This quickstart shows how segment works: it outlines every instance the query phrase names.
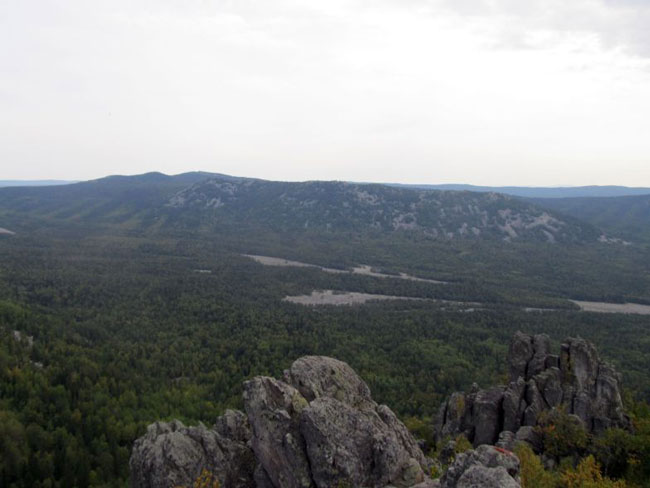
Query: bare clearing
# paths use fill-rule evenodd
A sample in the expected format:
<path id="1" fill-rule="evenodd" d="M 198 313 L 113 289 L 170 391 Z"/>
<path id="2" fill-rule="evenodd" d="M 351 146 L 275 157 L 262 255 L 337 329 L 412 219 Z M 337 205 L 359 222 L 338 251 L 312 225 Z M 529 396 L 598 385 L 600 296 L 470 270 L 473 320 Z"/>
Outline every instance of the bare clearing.
<path id="1" fill-rule="evenodd" d="M 604 313 L 618 313 L 631 314 L 650 315 L 650 305 L 637 304 L 633 303 L 627 303 L 621 304 L 601 302 L 595 302 L 572 300 L 571 301 L 579 306 L 582 311 Z"/>
<path id="2" fill-rule="evenodd" d="M 292 296 L 286 296 L 283 300 L 289 302 L 304 305 L 343 305 L 364 304 L 370 301 L 389 300 L 408 300 L 421 301 L 426 299 L 419 298 L 398 296 L 382 295 L 353 292 L 336 292 L 332 290 L 324 290 L 322 291 L 313 291 L 310 295 Z"/>
<path id="3" fill-rule="evenodd" d="M 325 272 L 341 274 L 341 273 L 350 274 L 356 274 L 375 277 L 399 279 L 437 284 L 447 284 L 447 282 L 435 280 L 420 278 L 409 275 L 405 273 L 400 273 L 396 275 L 381 273 L 373 271 L 372 267 L 367 265 L 362 265 L 355 267 L 350 270 L 345 270 L 330 268 L 302 262 L 288 260 L 281 258 L 244 254 L 244 256 L 252 259 L 259 263 L 267 266 L 290 267 L 295 267 L 314 268 Z"/>
<path id="4" fill-rule="evenodd" d="M 420 278 L 409 275 L 405 273 L 400 273 L 396 275 L 381 273 L 373 271 L 371 266 L 365 265 L 361 265 L 352 269 L 351 273 L 364 275 L 382 278 L 393 278 L 414 281 L 431 283 L 438 284 L 447 284 L 447 282 L 435 280 Z"/>
<path id="5" fill-rule="evenodd" d="M 479 303 L 473 302 L 463 302 L 440 299 L 387 295 L 373 294 L 354 292 L 327 290 L 314 290 L 310 295 L 288 296 L 283 299 L 284 301 L 307 306 L 332 305 L 338 306 L 345 305 L 365 304 L 374 301 L 398 300 L 419 301 L 433 302 L 445 306 L 450 306 L 457 310 L 457 307 L 467 307 L 459 311 L 468 312 L 473 312 L 481 309 Z"/>

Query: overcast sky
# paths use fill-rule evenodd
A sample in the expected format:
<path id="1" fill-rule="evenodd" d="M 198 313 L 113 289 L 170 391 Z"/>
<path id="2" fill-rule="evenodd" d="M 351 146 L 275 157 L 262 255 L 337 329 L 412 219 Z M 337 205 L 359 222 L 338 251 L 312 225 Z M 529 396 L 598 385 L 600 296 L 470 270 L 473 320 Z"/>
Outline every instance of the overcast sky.
<path id="1" fill-rule="evenodd" d="M 433 183 L 457 182 L 490 185 L 557 185 L 618 184 L 650 187 L 650 3 L 646 0 L 323 0 L 0 0 L 0 179 L 86 179 L 109 175 L 161 171 L 169 174 L 199 170 L 283 180 L 325 179 Z"/>

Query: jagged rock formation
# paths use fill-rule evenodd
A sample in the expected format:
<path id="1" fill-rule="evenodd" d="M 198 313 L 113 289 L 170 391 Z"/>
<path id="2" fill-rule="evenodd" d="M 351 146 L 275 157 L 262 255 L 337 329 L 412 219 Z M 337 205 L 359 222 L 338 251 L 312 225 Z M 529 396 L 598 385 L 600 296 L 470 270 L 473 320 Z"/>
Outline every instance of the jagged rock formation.
<path id="1" fill-rule="evenodd" d="M 208 469 L 220 480 L 222 488 L 328 488 L 342 486 L 373 488 L 433 487 L 437 485 L 423 475 L 429 464 L 414 438 L 389 408 L 373 401 L 368 386 L 346 363 L 327 357 L 309 356 L 298 359 L 285 374 L 284 381 L 268 377 L 256 377 L 244 384 L 244 403 L 246 413 L 230 411 L 218 419 L 214 428 L 186 427 L 179 422 L 152 424 L 144 436 L 136 441 L 130 462 L 132 487 L 139 488 L 189 486 L 203 468 Z"/>
<path id="2" fill-rule="evenodd" d="M 135 442 L 130 460 L 131 486 L 141 488 L 191 486 L 193 481 L 206 469 L 222 481 L 222 486 L 236 488 L 247 488 L 253 486 L 253 475 L 256 463 L 252 450 L 245 443 L 250 434 L 245 417 L 240 416 L 241 412 L 228 411 L 217 423 L 214 429 L 209 429 L 202 425 L 195 427 L 186 427 L 179 420 L 168 423 L 157 422 L 149 426 L 146 434 Z"/>
<path id="3" fill-rule="evenodd" d="M 629 428 L 630 422 L 623 409 L 619 385 L 621 380 L 619 374 L 609 365 L 600 360 L 593 345 L 581 338 L 569 338 L 562 344 L 560 356 L 551 353 L 549 336 L 541 334 L 532 336 L 517 332 L 511 342 L 508 356 L 510 380 L 509 386 L 480 390 L 475 384 L 469 393 L 454 393 L 440 409 L 436 424 L 436 435 L 438 439 L 463 434 L 476 446 L 483 444 L 497 444 L 510 447 L 515 441 L 526 441 L 536 450 L 540 450 L 540 440 L 534 428 L 541 412 L 564 406 L 568 414 L 576 416 L 589 432 L 599 432 L 611 427 Z"/>

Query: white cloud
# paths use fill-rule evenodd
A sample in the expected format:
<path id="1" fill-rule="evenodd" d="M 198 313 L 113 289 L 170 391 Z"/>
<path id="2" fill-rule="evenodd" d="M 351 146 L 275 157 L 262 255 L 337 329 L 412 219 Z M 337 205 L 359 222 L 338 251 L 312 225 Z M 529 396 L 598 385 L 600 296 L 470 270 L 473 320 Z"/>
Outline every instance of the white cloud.
<path id="1" fill-rule="evenodd" d="M 556 1 L 336 0 L 325 2 L 230 0 L 105 1 L 55 0 L 32 2 L 9 0 L 0 5 L 0 177 L 54 177 L 79 178 L 154 170 L 176 172 L 197 169 L 280 179 L 339 179 L 520 184 L 650 183 L 650 142 L 645 136 L 650 100 L 643 23 L 649 10 L 640 2 L 611 5 L 595 0 Z"/>

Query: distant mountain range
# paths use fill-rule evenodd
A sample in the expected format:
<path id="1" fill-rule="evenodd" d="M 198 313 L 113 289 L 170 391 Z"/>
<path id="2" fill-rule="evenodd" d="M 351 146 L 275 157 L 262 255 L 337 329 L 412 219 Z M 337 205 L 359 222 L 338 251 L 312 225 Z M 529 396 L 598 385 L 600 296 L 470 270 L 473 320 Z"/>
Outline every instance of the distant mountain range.
<path id="1" fill-rule="evenodd" d="M 194 172 L 173 176 L 156 173 L 133 176 L 113 176 L 92 181 L 63 186 L 3 188 L 0 192 L 0 225 L 12 230 L 4 221 L 20 222 L 28 218 L 90 225 L 116 225 L 132 231 L 148 231 L 218 232 L 227 229 L 271 229 L 276 231 L 361 232 L 387 233 L 400 232 L 419 233 L 435 239 L 485 239 L 534 242 L 596 242 L 603 234 L 595 226 L 541 207 L 534 203 L 502 194 L 405 188 L 383 185 L 320 181 L 299 183 L 277 182 Z"/>
<path id="2" fill-rule="evenodd" d="M 411 184 L 385 183 L 385 185 L 394 187 L 427 190 L 486 192 L 498 193 L 527 198 L 566 198 L 589 197 L 612 197 L 646 195 L 650 195 L 650 188 L 642 187 L 631 187 L 610 185 L 606 186 L 550 187 L 502 186 L 480 186 L 465 184 L 440 184 L 436 185 L 426 184 Z M 0 180 L 0 187 L 52 186 L 69 184 L 79 182 L 75 180 Z M 192 172 L 174 176 L 171 178 L 181 178 L 185 175 L 202 175 L 208 177 L 236 180 L 242 180 L 248 178 L 236 177 L 218 173 L 200 172 Z M 122 176 L 113 176 L 109 178 L 129 178 Z"/>
<path id="3" fill-rule="evenodd" d="M 413 184 L 390 184 L 391 186 L 421 189 L 461 191 L 484 192 L 495 192 L 515 196 L 529 198 L 566 198 L 589 197 L 613 197 L 643 195 L 650 195 L 650 188 L 640 187 L 610 186 L 591 186 L 569 187 L 527 187 L 509 186 L 497 187 L 460 184 L 427 185 Z"/>
<path id="4" fill-rule="evenodd" d="M 0 187 L 14 187 L 37 186 L 47 186 L 64 185 L 74 183 L 77 181 L 59 180 L 0 180 Z"/>

